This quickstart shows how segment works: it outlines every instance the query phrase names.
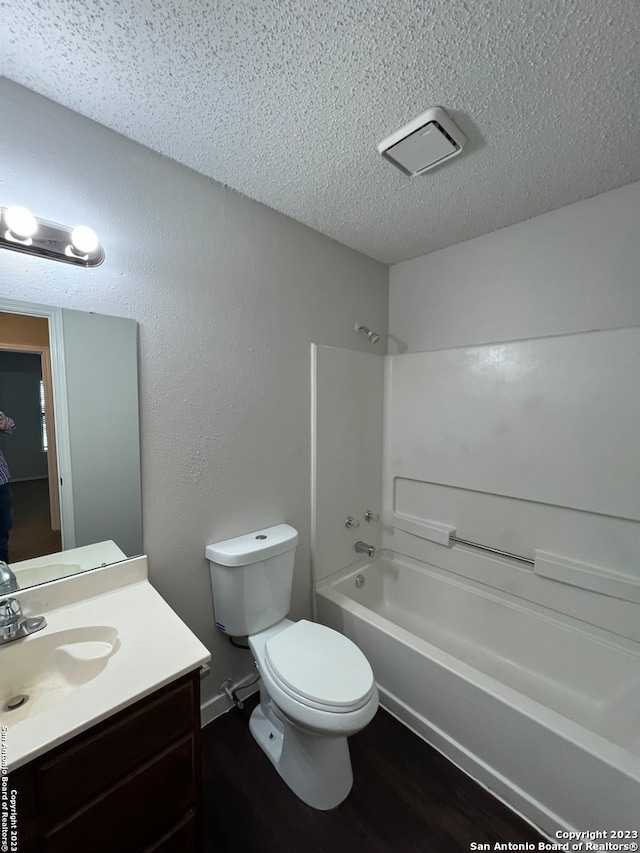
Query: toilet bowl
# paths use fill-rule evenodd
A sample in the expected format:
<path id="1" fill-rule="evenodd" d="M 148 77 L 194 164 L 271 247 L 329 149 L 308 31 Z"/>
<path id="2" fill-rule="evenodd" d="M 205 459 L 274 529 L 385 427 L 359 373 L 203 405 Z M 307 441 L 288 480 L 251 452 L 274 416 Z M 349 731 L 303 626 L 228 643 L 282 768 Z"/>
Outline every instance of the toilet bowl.
<path id="1" fill-rule="evenodd" d="M 318 734 L 339 734 L 347 736 L 358 731 L 372 719 L 377 705 L 377 692 L 371 668 L 365 656 L 347 637 L 325 626 L 303 620 L 296 622 L 285 619 L 277 625 L 248 638 L 249 644 L 264 685 L 275 703 L 293 722 Z"/>
<path id="2" fill-rule="evenodd" d="M 360 650 L 346 637 L 324 626 L 304 620 L 296 623 L 286 619 L 277 625 L 248 638 L 261 678 L 260 703 L 253 712 L 250 721 L 250 730 L 281 776 L 298 797 L 316 809 L 327 810 L 335 807 L 345 799 L 352 787 L 353 778 L 347 738 L 365 727 L 377 712 L 378 695 L 370 665 Z"/>
<path id="3" fill-rule="evenodd" d="M 352 641 L 333 629 L 305 620 L 294 622 L 286 618 L 290 604 L 297 531 L 286 523 L 209 545 L 205 552 L 210 564 L 216 625 L 219 630 L 232 636 L 247 636 L 261 678 L 260 702 L 251 715 L 249 729 L 280 775 L 298 797 L 313 808 L 327 810 L 338 806 L 350 792 L 353 781 L 347 738 L 367 726 L 378 709 L 378 693 L 371 668 L 365 656 Z"/>

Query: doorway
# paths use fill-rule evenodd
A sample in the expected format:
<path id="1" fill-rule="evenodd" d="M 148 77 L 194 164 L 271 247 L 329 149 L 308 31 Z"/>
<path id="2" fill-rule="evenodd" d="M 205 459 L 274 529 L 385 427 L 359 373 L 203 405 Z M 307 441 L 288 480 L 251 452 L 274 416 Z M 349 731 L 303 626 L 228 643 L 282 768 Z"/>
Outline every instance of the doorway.
<path id="1" fill-rule="evenodd" d="M 14 525 L 9 541 L 10 561 L 15 562 L 56 552 L 62 549 L 59 490 L 48 322 L 47 318 L 0 312 L 0 409 L 14 420 L 16 427 L 11 436 L 0 436 L 1 449 L 8 463 L 11 474 L 11 489 L 13 497 Z"/>

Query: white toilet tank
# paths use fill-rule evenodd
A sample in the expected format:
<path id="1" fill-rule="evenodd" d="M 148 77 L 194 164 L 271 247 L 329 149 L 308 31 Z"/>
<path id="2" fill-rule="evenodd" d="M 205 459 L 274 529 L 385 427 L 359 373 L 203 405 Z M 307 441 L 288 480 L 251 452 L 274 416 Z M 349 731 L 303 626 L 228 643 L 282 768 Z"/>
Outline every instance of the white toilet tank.
<path id="1" fill-rule="evenodd" d="M 276 624 L 285 618 L 290 609 L 295 550 L 298 540 L 297 531 L 286 523 L 208 545 L 204 551 L 210 565 L 216 626 L 221 631 L 234 636 L 252 635 Z"/>

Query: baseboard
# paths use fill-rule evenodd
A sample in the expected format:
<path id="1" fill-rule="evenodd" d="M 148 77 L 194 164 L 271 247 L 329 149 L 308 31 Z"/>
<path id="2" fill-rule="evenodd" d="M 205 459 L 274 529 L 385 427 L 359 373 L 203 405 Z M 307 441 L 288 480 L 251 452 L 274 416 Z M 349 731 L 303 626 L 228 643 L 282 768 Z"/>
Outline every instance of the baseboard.
<path id="1" fill-rule="evenodd" d="M 201 727 L 206 726 L 218 717 L 226 713 L 234 707 L 234 703 L 225 694 L 221 693 L 201 704 Z M 243 691 L 242 699 L 244 700 L 259 690 L 259 685 L 252 685 L 248 693 L 243 692 L 248 688 L 238 688 Z"/>

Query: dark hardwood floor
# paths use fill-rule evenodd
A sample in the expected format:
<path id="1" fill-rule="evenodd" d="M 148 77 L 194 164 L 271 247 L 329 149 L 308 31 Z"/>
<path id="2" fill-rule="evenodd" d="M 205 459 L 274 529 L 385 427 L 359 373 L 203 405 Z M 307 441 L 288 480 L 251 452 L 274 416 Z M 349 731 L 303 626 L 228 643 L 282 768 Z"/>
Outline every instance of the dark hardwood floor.
<path id="1" fill-rule="evenodd" d="M 306 806 L 292 794 L 248 731 L 248 716 L 258 700 L 254 693 L 241 712 L 235 709 L 204 727 L 202 734 L 204 831 L 204 853 L 282 853 L 287 852 L 324 853 L 468 853 L 471 842 L 536 842 L 544 839 L 537 832 L 382 709 L 366 729 L 349 740 L 355 782 L 349 797 L 335 810 L 321 813 Z"/>
<path id="2" fill-rule="evenodd" d="M 34 480 L 11 482 L 13 501 L 14 527 L 10 534 L 9 547 L 9 563 L 15 562 L 61 551 L 61 531 L 53 531 L 51 527 L 51 518 L 49 502 L 49 487 L 48 480 L 43 478 Z"/>

